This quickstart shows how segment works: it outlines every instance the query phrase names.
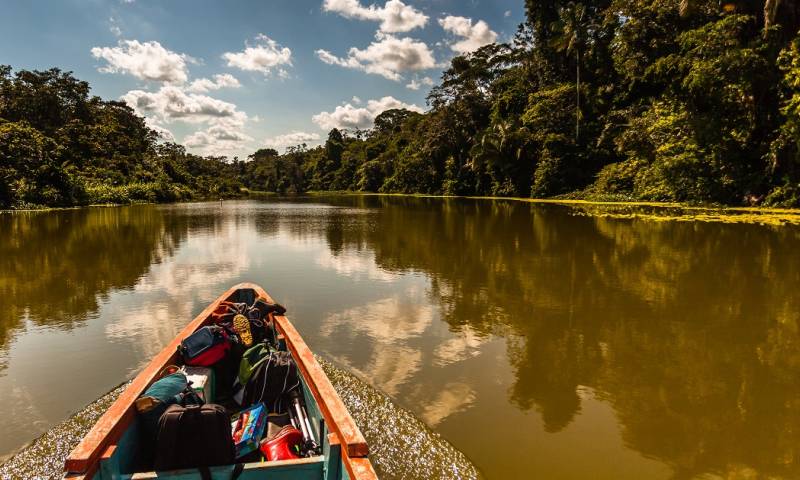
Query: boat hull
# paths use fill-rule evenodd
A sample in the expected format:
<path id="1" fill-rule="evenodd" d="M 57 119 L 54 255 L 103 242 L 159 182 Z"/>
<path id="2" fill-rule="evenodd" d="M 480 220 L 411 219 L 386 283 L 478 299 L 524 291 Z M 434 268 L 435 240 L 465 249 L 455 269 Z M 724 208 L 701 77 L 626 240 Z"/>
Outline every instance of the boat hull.
<path id="1" fill-rule="evenodd" d="M 338 395 L 308 347 L 286 316 L 270 314 L 277 330 L 279 347 L 291 353 L 298 367 L 305 396 L 309 418 L 322 442 L 322 454 L 315 457 L 273 462 L 246 463 L 238 478 L 242 480 L 261 478 L 296 480 L 369 480 L 377 478 L 368 457 L 368 446 Z M 72 452 L 65 462 L 65 478 L 98 480 L 167 478 L 177 480 L 202 478 L 198 469 L 177 470 L 166 472 L 135 472 L 135 455 L 140 439 L 134 401 L 157 379 L 157 375 L 167 366 L 178 363 L 178 347 L 182 340 L 209 323 L 211 314 L 222 301 L 244 302 L 250 304 L 258 295 L 274 302 L 259 285 L 244 283 L 232 287 L 206 308 L 165 347 L 130 384 Z M 209 468 L 214 479 L 231 479 L 235 464 Z"/>

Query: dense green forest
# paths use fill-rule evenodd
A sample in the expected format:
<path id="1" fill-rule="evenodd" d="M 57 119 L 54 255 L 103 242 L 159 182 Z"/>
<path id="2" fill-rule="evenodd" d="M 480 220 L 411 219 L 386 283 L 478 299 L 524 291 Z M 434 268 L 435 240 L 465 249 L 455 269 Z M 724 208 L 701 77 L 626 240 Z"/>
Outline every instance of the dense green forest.
<path id="1" fill-rule="evenodd" d="M 161 142 L 154 131 L 124 103 L 104 100 L 89 94 L 89 84 L 57 69 L 42 71 L 12 71 L 11 66 L 0 66 L 0 208 L 16 208 L 79 205 L 93 203 L 123 203 L 133 201 L 173 201 L 208 196 L 227 196 L 240 193 L 235 167 L 223 158 L 205 158 L 187 153 L 181 145 Z"/>
<path id="2" fill-rule="evenodd" d="M 526 0 L 526 19 L 510 43 L 488 45 L 472 53 L 455 57 L 428 96 L 429 111 L 388 110 L 377 117 L 373 128 L 366 131 L 331 131 L 324 145 L 312 149 L 300 144 L 283 153 L 261 148 L 244 161 L 192 155 L 179 145 L 164 142 L 125 104 L 89 96 L 89 85 L 57 69 L 39 72 L 0 67 L 0 208 L 139 200 L 160 201 L 238 195 L 241 187 L 271 192 L 352 191 L 531 197 L 563 196 L 612 200 L 640 200 L 800 206 L 800 2 L 793 0 L 734 2 L 699 0 L 609 0 L 570 2 Z"/>
<path id="3" fill-rule="evenodd" d="M 424 114 L 391 109 L 378 117 L 372 130 L 363 132 L 331 131 L 324 146 L 308 150 L 299 147 L 279 156 L 269 149 L 256 152 L 248 181 L 252 188 L 280 191 L 329 190 L 533 197 L 567 196 L 616 200 L 644 200 L 800 206 L 800 38 L 796 35 L 800 19 L 800 1 L 776 0 L 730 3 L 696 0 L 608 0 L 576 2 L 526 0 L 527 19 L 511 44 L 490 44 L 471 54 L 454 58 L 428 97 L 431 110 Z"/>

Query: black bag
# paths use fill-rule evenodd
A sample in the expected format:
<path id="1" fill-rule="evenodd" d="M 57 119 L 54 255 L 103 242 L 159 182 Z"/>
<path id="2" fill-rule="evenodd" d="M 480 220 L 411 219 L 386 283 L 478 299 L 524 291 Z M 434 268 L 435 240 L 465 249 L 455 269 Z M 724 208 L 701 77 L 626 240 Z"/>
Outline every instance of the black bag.
<path id="1" fill-rule="evenodd" d="M 224 407 L 214 404 L 207 405 L 183 407 L 178 405 L 171 405 L 160 418 L 156 446 L 154 469 L 158 471 L 192 468 L 201 468 L 220 465 L 230 465 L 235 463 L 235 450 L 231 430 L 231 423 Z"/>
<path id="2" fill-rule="evenodd" d="M 247 315 L 251 324 L 251 331 L 254 338 L 254 343 L 258 343 L 265 341 L 271 344 L 275 345 L 275 336 L 274 327 L 268 313 L 272 313 L 283 316 L 286 312 L 286 308 L 279 304 L 267 302 L 263 297 L 258 297 L 251 306 L 247 308 Z"/>
<path id="3" fill-rule="evenodd" d="M 288 410 L 289 402 L 285 400 L 286 394 L 300 386 L 296 365 L 290 353 L 285 351 L 276 351 L 269 354 L 267 359 L 259 364 L 253 371 L 244 388 L 241 405 L 245 407 L 261 402 L 265 404 L 270 412 L 278 413 Z"/>
<path id="4" fill-rule="evenodd" d="M 135 403 L 139 427 L 141 429 L 142 445 L 139 461 L 146 465 L 151 465 L 154 457 L 154 446 L 159 426 L 159 420 L 168 407 L 175 404 L 182 406 L 193 405 L 202 405 L 203 401 L 199 397 L 191 388 L 187 379 L 183 372 L 178 371 L 164 376 L 152 384 L 147 390 Z"/>

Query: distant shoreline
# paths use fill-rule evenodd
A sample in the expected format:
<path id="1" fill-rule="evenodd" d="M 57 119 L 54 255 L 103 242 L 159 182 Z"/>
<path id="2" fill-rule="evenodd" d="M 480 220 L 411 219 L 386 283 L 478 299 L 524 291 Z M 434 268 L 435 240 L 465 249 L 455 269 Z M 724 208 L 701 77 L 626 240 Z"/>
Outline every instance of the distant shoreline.
<path id="1" fill-rule="evenodd" d="M 94 204 L 81 206 L 36 208 L 12 210 L 0 210 L 0 213 L 44 212 L 88 208 L 105 208 L 138 205 L 163 205 L 189 203 L 205 203 L 221 201 L 254 199 L 266 197 L 306 198 L 321 197 L 373 197 L 426 198 L 448 200 L 475 200 L 508 201 L 536 204 L 548 204 L 581 207 L 584 215 L 605 218 L 628 219 L 638 219 L 658 221 L 694 221 L 724 223 L 752 223 L 777 226 L 790 225 L 800 225 L 800 208 L 787 208 L 684 204 L 671 202 L 606 201 L 600 200 L 552 198 L 541 199 L 513 197 L 465 196 L 335 191 L 314 191 L 297 194 L 281 194 L 274 192 L 249 191 L 240 196 L 221 199 L 206 198 L 181 202 L 138 202 L 111 204 Z M 599 206 L 601 210 L 590 210 Z"/>

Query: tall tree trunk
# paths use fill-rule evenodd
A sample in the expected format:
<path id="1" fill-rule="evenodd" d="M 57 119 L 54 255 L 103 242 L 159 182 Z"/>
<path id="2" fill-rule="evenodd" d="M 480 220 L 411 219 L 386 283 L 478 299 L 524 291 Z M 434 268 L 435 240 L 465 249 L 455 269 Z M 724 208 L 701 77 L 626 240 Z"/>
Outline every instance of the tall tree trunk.
<path id="1" fill-rule="evenodd" d="M 797 34 L 800 27 L 800 1 L 796 0 L 765 0 L 763 12 L 765 29 L 775 25 L 781 25 L 783 28 L 783 34 L 787 39 L 791 39 Z"/>
<path id="2" fill-rule="evenodd" d="M 577 144 L 579 138 L 580 130 L 580 65 L 581 61 L 580 56 L 580 48 L 577 48 L 576 51 L 577 62 L 576 63 L 576 131 L 575 140 Z"/>
<path id="3" fill-rule="evenodd" d="M 691 0 L 680 0 L 679 11 L 680 15 L 684 17 L 690 15 L 694 8 L 694 2 Z"/>
<path id="4" fill-rule="evenodd" d="M 764 6 L 764 21 L 765 29 L 768 28 L 774 24 L 776 20 L 776 16 L 781 2 L 781 0 L 766 0 Z"/>

